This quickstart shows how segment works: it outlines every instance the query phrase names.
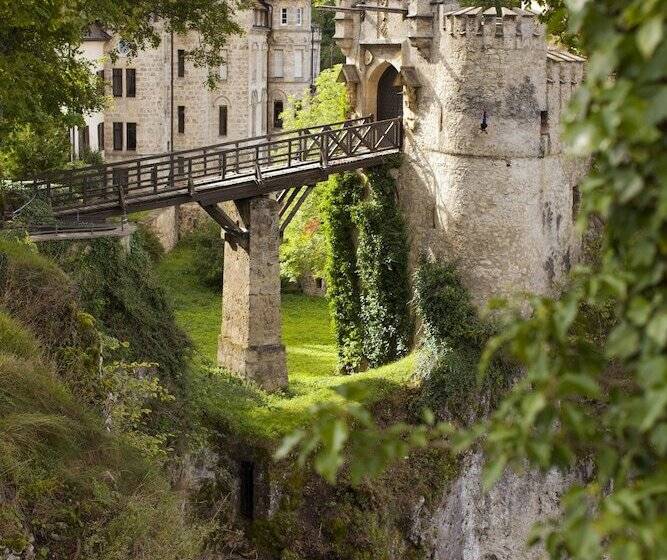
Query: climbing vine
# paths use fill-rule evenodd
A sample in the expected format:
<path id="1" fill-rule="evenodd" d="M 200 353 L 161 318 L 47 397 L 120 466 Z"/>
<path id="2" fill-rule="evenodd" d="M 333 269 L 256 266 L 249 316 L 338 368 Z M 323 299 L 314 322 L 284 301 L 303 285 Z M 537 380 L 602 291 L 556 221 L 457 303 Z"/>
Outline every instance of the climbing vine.
<path id="1" fill-rule="evenodd" d="M 375 167 L 366 172 L 368 195 L 353 211 L 353 219 L 358 231 L 357 266 L 360 279 L 361 297 L 361 319 L 364 326 L 363 353 L 370 366 L 374 367 L 394 360 L 406 354 L 408 348 L 410 325 L 407 303 L 409 299 L 408 276 L 407 270 L 408 252 L 406 229 L 396 203 L 396 184 L 387 167 Z"/>
<path id="2" fill-rule="evenodd" d="M 325 269 L 328 286 L 328 294 L 332 319 L 337 341 L 339 370 L 346 373 L 351 373 L 358 370 L 362 364 L 362 337 L 360 292 L 355 241 L 355 225 L 352 219 L 352 210 L 360 202 L 362 189 L 360 177 L 353 173 L 346 173 L 329 180 L 326 196 L 323 203 L 323 213 L 325 217 L 325 232 L 330 247 Z"/>
<path id="3" fill-rule="evenodd" d="M 330 181 L 329 192 L 323 207 L 326 223 L 325 232 L 330 248 L 326 269 L 328 282 L 328 292 L 339 350 L 339 369 L 350 374 L 369 365 L 373 367 L 386 363 L 404 355 L 408 348 L 410 329 L 408 306 L 409 295 L 407 265 L 408 251 L 406 230 L 395 201 L 395 183 L 386 167 L 376 167 L 364 175 L 347 173 Z"/>

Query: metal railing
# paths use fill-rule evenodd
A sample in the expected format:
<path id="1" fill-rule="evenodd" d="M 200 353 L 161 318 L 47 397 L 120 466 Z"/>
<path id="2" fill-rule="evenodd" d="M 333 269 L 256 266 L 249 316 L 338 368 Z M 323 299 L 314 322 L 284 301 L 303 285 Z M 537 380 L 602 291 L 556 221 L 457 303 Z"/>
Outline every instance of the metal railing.
<path id="1" fill-rule="evenodd" d="M 119 207 L 123 210 L 136 199 L 157 198 L 173 193 L 187 193 L 194 195 L 199 188 L 222 188 L 250 181 L 261 184 L 267 177 L 285 176 L 284 188 L 289 185 L 290 173 L 316 164 L 325 169 L 341 160 L 400 149 L 402 142 L 401 118 L 375 122 L 369 117 L 322 126 L 297 130 L 264 137 L 259 137 L 102 165 L 51 173 L 35 181 L 32 186 L 36 196 L 48 200 L 56 213 L 80 209 L 84 212 L 102 208 Z"/>

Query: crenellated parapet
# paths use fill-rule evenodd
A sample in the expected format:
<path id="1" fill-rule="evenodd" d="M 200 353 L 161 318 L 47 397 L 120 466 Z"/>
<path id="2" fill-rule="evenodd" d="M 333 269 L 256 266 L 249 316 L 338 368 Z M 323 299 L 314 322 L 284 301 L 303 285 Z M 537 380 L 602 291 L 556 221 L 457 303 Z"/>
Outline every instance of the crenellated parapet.
<path id="1" fill-rule="evenodd" d="M 465 41 L 471 48 L 492 49 L 514 49 L 535 48 L 545 50 L 545 34 L 544 27 L 533 12 L 516 8 L 514 9 L 503 8 L 501 18 L 497 14 L 495 8 L 486 9 L 478 7 L 470 7 L 457 10 L 451 10 L 443 13 L 443 32 L 452 41 Z"/>

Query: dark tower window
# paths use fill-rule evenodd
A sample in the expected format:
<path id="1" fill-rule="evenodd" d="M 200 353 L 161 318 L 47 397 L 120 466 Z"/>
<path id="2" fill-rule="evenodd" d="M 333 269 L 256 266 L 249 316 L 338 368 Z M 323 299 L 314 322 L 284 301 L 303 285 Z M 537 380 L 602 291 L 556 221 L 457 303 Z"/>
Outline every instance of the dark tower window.
<path id="1" fill-rule="evenodd" d="M 219 106 L 219 136 L 226 136 L 228 133 L 228 109 L 226 105 L 221 105 L 223 106 Z"/>
<path id="2" fill-rule="evenodd" d="M 98 149 L 100 150 L 104 150 L 105 146 L 104 131 L 104 123 L 99 123 L 97 128 L 98 144 Z"/>
<path id="3" fill-rule="evenodd" d="M 122 69 L 114 68 L 112 74 L 112 89 L 114 97 L 123 97 L 123 73 Z"/>
<path id="4" fill-rule="evenodd" d="M 254 464 L 249 461 L 242 461 L 240 465 L 240 505 L 239 503 L 240 514 L 247 519 L 253 520 L 254 516 Z"/>
<path id="5" fill-rule="evenodd" d="M 129 123 L 129 121 L 126 125 L 126 136 L 127 150 L 135 151 L 137 147 L 137 127 L 136 123 Z"/>
<path id="6" fill-rule="evenodd" d="M 178 106 L 178 132 L 181 133 L 185 133 L 185 107 L 183 106 Z"/>
<path id="7" fill-rule="evenodd" d="M 396 69 L 392 66 L 388 66 L 378 82 L 377 95 L 377 118 L 379 121 L 403 116 L 403 92 L 402 87 L 396 84 L 398 73 Z"/>
<path id="8" fill-rule="evenodd" d="M 126 97 L 136 97 L 136 69 L 126 69 Z"/>
<path id="9" fill-rule="evenodd" d="M 185 51 L 181 49 L 179 49 L 177 54 L 178 72 L 178 77 L 184 77 L 185 75 Z"/>
<path id="10" fill-rule="evenodd" d="M 279 100 L 275 100 L 273 107 L 273 124 L 274 128 L 283 129 L 283 124 L 282 120 L 281 115 L 284 110 L 284 106 L 283 101 Z"/>
<path id="11" fill-rule="evenodd" d="M 541 125 L 541 134 L 547 134 L 549 131 L 549 116 L 548 111 L 540 111 Z"/>
<path id="12" fill-rule="evenodd" d="M 113 122 L 113 149 L 116 151 L 123 151 L 123 122 Z"/>

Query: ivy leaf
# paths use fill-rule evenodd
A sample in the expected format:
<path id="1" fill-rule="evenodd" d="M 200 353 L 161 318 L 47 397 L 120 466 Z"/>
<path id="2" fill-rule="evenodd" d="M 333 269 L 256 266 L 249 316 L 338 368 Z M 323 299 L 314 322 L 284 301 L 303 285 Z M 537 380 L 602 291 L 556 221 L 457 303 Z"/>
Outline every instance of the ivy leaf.
<path id="1" fill-rule="evenodd" d="M 661 15 L 656 15 L 644 23 L 639 30 L 636 38 L 638 47 L 642 55 L 647 59 L 651 57 L 663 37 L 663 19 Z"/>
<path id="2" fill-rule="evenodd" d="M 660 391 L 651 391 L 646 394 L 646 401 L 648 402 L 648 406 L 640 427 L 641 432 L 645 432 L 651 428 L 659 417 L 663 414 L 664 410 L 667 405 L 667 388 L 664 388 Z"/>
<path id="3" fill-rule="evenodd" d="M 667 342 L 667 312 L 661 310 L 648 324 L 646 331 L 648 336 L 660 347 L 664 347 Z"/>

